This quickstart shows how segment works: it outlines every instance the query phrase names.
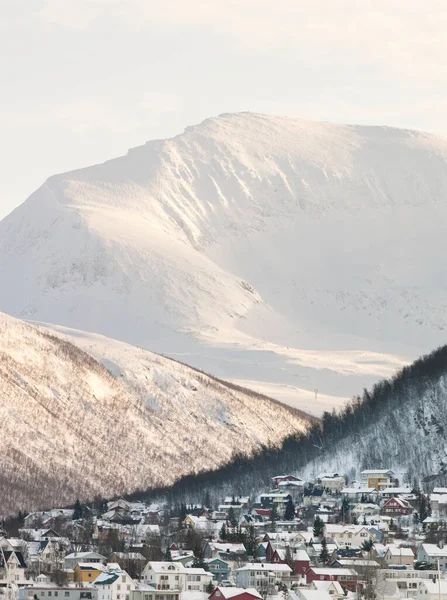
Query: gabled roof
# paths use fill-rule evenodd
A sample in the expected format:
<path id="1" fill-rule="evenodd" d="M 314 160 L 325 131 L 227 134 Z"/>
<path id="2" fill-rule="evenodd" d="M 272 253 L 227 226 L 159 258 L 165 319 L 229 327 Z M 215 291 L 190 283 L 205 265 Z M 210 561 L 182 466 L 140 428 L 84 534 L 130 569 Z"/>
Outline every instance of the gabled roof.
<path id="1" fill-rule="evenodd" d="M 18 551 L 15 551 L 3 550 L 3 553 L 0 553 L 0 566 L 4 568 L 4 564 L 3 557 L 4 556 L 6 563 L 9 564 L 10 560 L 13 555 L 16 557 L 19 564 L 20 568 L 26 569 L 27 567 L 22 552 Z"/>
<path id="2" fill-rule="evenodd" d="M 262 597 L 257 590 L 253 588 L 249 588 L 245 589 L 246 588 L 228 587 L 219 587 L 215 589 L 217 589 L 225 600 L 229 600 L 234 597 L 240 595 L 245 594 L 249 594 L 257 598 L 261 599 Z"/>
<path id="3" fill-rule="evenodd" d="M 110 585 L 114 583 L 119 577 L 122 573 L 125 573 L 122 571 L 107 571 L 102 573 L 98 576 L 98 578 L 94 581 L 94 585 Z"/>

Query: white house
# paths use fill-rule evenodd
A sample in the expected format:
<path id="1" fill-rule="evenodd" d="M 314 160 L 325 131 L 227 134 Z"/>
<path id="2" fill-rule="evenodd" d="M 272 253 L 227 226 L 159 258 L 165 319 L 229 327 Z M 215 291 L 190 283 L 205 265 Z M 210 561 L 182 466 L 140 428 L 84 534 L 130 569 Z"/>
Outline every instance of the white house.
<path id="1" fill-rule="evenodd" d="M 339 492 L 346 487 L 346 481 L 343 476 L 335 475 L 331 476 L 325 475 L 320 478 L 321 484 L 325 489 L 329 489 L 332 492 Z"/>
<path id="2" fill-rule="evenodd" d="M 143 582 L 154 587 L 157 590 L 199 591 L 204 592 L 209 584 L 212 580 L 212 574 L 201 568 L 186 568 L 182 563 L 176 562 L 176 563 L 164 561 L 151 561 L 143 568 L 142 577 Z"/>
<path id="3" fill-rule="evenodd" d="M 73 585 L 70 586 L 58 587 L 51 583 L 45 584 L 37 583 L 19 589 L 18 594 L 18 600 L 97 600 L 98 596 L 97 588 L 89 587 L 81 587 Z"/>
<path id="4" fill-rule="evenodd" d="M 418 562 L 423 562 L 432 563 L 436 565 L 439 560 L 440 569 L 444 571 L 447 570 L 447 547 L 441 547 L 435 544 L 422 543 L 418 548 L 418 552 L 417 557 Z"/>
<path id="5" fill-rule="evenodd" d="M 400 565 L 413 566 L 415 558 L 412 549 L 410 548 L 399 547 L 394 545 L 388 545 L 385 553 L 384 558 L 388 565 Z"/>
<path id="6" fill-rule="evenodd" d="M 447 581 L 443 580 L 439 580 L 435 582 L 431 580 L 425 580 L 420 582 L 419 581 L 418 592 L 416 598 L 419 600 L 447 600 Z"/>
<path id="7" fill-rule="evenodd" d="M 370 539 L 374 539 L 372 534 L 365 526 L 359 525 L 350 525 L 326 524 L 325 529 L 326 537 L 333 540 L 337 544 L 339 548 L 352 548 L 356 549 L 360 548 L 364 542 Z"/>
<path id="8" fill-rule="evenodd" d="M 264 590 L 271 589 L 277 581 L 280 581 L 287 577 L 289 577 L 292 570 L 288 565 L 284 564 L 250 563 L 248 563 L 241 568 L 236 569 L 236 586 L 244 588 L 254 588 L 258 590 Z"/>
<path id="9" fill-rule="evenodd" d="M 82 562 L 93 563 L 106 563 L 106 557 L 98 553 L 94 552 L 75 552 L 70 554 L 66 555 L 64 560 L 66 569 L 74 569 L 77 564 Z"/>
<path id="10" fill-rule="evenodd" d="M 97 590 L 98 594 L 98 600 L 130 600 L 131 592 L 136 588 L 136 584 L 126 572 L 120 569 L 113 569 L 105 571 L 98 576 L 94 582 L 94 586 Z"/>

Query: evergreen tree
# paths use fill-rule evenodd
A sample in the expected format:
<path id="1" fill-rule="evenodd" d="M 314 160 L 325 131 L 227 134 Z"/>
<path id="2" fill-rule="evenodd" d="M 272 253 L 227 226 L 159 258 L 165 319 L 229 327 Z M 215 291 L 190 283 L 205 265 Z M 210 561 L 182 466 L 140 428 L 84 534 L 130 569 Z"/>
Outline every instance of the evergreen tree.
<path id="1" fill-rule="evenodd" d="M 292 500 L 290 499 L 289 499 L 286 505 L 284 516 L 285 520 L 290 520 L 288 521 L 294 520 L 296 511 L 295 506 Z"/>
<path id="2" fill-rule="evenodd" d="M 224 522 L 220 530 L 220 540 L 223 541 L 227 541 L 227 535 L 228 537 L 226 525 Z"/>
<path id="3" fill-rule="evenodd" d="M 206 593 L 209 595 L 211 595 L 215 589 L 212 583 L 212 581 L 210 581 L 207 586 L 206 589 Z"/>
<path id="4" fill-rule="evenodd" d="M 293 559 L 293 556 L 289 545 L 286 547 L 285 556 L 285 562 L 292 570 L 292 575 L 295 574 L 295 563 Z"/>
<path id="5" fill-rule="evenodd" d="M 82 518 L 83 514 L 82 507 L 80 502 L 78 498 L 75 503 L 74 508 L 72 519 L 74 520 L 78 520 Z"/>
<path id="6" fill-rule="evenodd" d="M 341 514 L 342 520 L 343 522 L 347 522 L 349 517 L 350 505 L 348 499 L 344 496 L 342 501 L 341 508 Z"/>
<path id="7" fill-rule="evenodd" d="M 228 513 L 227 519 L 232 528 L 233 528 L 237 527 L 238 523 L 238 518 L 237 520 L 236 514 L 234 510 L 233 506 L 230 506 Z"/>
<path id="8" fill-rule="evenodd" d="M 326 539 L 324 536 L 321 542 L 321 551 L 319 557 L 320 562 L 324 565 L 328 565 L 327 564 L 329 560 L 329 554 L 328 552 Z"/>
<path id="9" fill-rule="evenodd" d="M 172 556 L 170 548 L 168 547 L 165 553 L 164 560 L 168 562 L 172 562 Z"/>
<path id="10" fill-rule="evenodd" d="M 323 536 L 325 525 L 321 518 L 317 515 L 315 519 L 313 529 L 313 533 L 314 537 L 319 537 Z"/>
<path id="11" fill-rule="evenodd" d="M 243 541 L 247 552 L 247 555 L 253 557 L 253 560 L 257 558 L 259 553 L 258 548 L 258 543 L 256 533 L 254 528 L 255 527 L 251 526 L 248 528 L 248 532 Z"/>

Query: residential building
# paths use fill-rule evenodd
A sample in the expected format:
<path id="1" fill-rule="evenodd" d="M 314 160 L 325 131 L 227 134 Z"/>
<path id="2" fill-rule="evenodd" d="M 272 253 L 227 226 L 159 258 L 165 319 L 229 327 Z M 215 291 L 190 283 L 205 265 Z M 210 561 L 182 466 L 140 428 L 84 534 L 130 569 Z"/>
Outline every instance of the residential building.
<path id="1" fill-rule="evenodd" d="M 53 584 L 41 584 L 37 583 L 19 589 L 18 594 L 18 600 L 97 600 L 98 596 L 97 589 L 90 587 L 68 586 L 58 587 Z"/>
<path id="2" fill-rule="evenodd" d="M 447 581 L 443 580 L 435 582 L 430 580 L 426 580 L 419 582 L 418 591 L 416 598 L 419 600 L 447 600 Z"/>
<path id="3" fill-rule="evenodd" d="M 386 551 L 384 555 L 384 559 L 388 565 L 403 565 L 411 567 L 413 566 L 415 558 L 412 549 L 410 548 L 399 547 L 394 545 L 388 545 Z"/>
<path id="4" fill-rule="evenodd" d="M 252 588 L 247 589 L 235 587 L 217 587 L 212 593 L 209 597 L 209 600 L 261 600 L 262 596 L 258 592 L 256 589 Z"/>
<path id="5" fill-rule="evenodd" d="M 106 563 L 106 557 L 98 553 L 94 552 L 75 552 L 65 556 L 64 560 L 66 569 L 74 569 L 76 565 L 81 562 L 88 563 Z"/>
<path id="6" fill-rule="evenodd" d="M 392 497 L 386 501 L 382 508 L 380 512 L 382 516 L 398 517 L 411 515 L 413 512 L 413 508 L 410 503 L 406 500 L 402 498 L 396 497 Z"/>
<path id="7" fill-rule="evenodd" d="M 259 591 L 263 591 L 273 589 L 275 583 L 291 576 L 292 569 L 288 565 L 284 564 L 252 563 L 249 563 L 237 569 L 236 570 L 236 586 L 244 588 L 251 588 L 253 587 Z"/>
<path id="8" fill-rule="evenodd" d="M 383 490 L 391 486 L 394 481 L 394 474 L 391 470 L 387 469 L 369 469 L 361 471 L 362 486 L 370 489 Z"/>
<path id="9" fill-rule="evenodd" d="M 326 475 L 319 477 L 319 481 L 323 488 L 328 490 L 334 493 L 339 493 L 343 489 L 344 489 L 346 485 L 346 481 L 344 477 L 336 474 L 332 476 Z"/>
<path id="10" fill-rule="evenodd" d="M 144 568 L 142 574 L 142 579 L 144 583 L 151 585 L 158 590 L 176 590 L 180 591 L 187 590 L 204 592 L 209 584 L 212 580 L 212 573 L 200 568 L 186 568 L 183 564 L 164 561 L 151 561 Z"/>
<path id="11" fill-rule="evenodd" d="M 344 568 L 324 568 L 310 567 L 306 574 L 306 582 L 309 584 L 316 580 L 323 581 L 336 581 L 351 591 L 356 591 L 358 576 L 355 570 Z"/>
<path id="12" fill-rule="evenodd" d="M 222 580 L 228 580 L 231 570 L 230 563 L 218 557 L 206 560 L 206 569 L 212 574 L 213 578 L 218 584 L 222 582 Z"/>
<path id="13" fill-rule="evenodd" d="M 447 571 L 447 547 L 444 547 L 442 543 L 439 545 L 426 543 L 422 543 L 418 548 L 417 558 L 418 562 L 424 562 L 431 563 L 436 565 L 439 560 L 439 566 L 442 571 Z"/>
<path id="14" fill-rule="evenodd" d="M 88 563 L 80 562 L 75 565 L 73 579 L 75 583 L 93 583 L 97 578 L 106 568 L 106 566 L 99 562 L 93 563 Z"/>
<path id="15" fill-rule="evenodd" d="M 98 590 L 98 596 L 97 600 L 130 600 L 131 592 L 136 588 L 136 584 L 126 572 L 120 569 L 110 569 L 100 574 L 96 579 L 94 583 L 95 588 Z"/>

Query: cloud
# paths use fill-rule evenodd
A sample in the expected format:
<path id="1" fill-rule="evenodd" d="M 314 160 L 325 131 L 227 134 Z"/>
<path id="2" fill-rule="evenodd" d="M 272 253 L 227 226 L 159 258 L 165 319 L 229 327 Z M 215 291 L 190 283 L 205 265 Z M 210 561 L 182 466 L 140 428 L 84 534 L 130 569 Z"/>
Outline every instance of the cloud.
<path id="1" fill-rule="evenodd" d="M 369 68 L 380 68 L 406 78 L 422 77 L 431 79 L 447 72 L 447 41 L 443 25 L 447 20 L 447 3 L 437 0 L 224 0 L 219 2 L 203 0 L 82 0 L 46 0 L 38 16 L 48 24 L 76 29 L 93 29 L 100 24 L 108 23 L 122 29 L 139 30 L 160 28 L 202 31 L 230 38 L 231 43 L 249 52 L 269 52 L 275 49 L 282 49 L 293 53 L 303 60 L 351 65 L 356 64 Z"/>

